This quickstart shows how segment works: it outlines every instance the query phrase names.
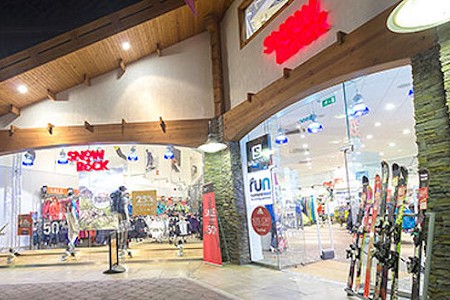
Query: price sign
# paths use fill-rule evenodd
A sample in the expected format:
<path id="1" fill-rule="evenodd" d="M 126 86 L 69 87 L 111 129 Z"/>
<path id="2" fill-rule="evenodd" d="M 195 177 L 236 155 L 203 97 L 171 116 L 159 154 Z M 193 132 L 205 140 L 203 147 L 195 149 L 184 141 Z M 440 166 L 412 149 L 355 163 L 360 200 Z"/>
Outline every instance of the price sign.
<path id="1" fill-rule="evenodd" d="M 132 201 L 133 211 L 132 209 L 133 216 L 139 216 L 156 215 L 156 210 L 157 194 L 156 190 L 149 190 L 145 191 L 132 191 Z"/>
<path id="2" fill-rule="evenodd" d="M 262 236 L 266 235 L 270 232 L 272 225 L 272 221 L 271 216 L 269 212 L 265 207 L 259 206 L 257 207 L 256 207 L 252 213 L 251 220 L 252 226 L 254 230 L 257 234 Z"/>

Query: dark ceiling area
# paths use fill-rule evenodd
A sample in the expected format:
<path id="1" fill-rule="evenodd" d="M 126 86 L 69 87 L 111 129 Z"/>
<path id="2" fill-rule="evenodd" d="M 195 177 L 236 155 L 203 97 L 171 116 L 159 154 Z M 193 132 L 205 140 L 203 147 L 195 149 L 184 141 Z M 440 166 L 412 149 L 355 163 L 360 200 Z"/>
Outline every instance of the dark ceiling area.
<path id="1" fill-rule="evenodd" d="M 31 47 L 39 43 L 52 38 L 60 34 L 71 30 L 140 1 L 141 0 L 30 0 L 0 0 L 0 59 L 4 58 L 13 54 Z"/>

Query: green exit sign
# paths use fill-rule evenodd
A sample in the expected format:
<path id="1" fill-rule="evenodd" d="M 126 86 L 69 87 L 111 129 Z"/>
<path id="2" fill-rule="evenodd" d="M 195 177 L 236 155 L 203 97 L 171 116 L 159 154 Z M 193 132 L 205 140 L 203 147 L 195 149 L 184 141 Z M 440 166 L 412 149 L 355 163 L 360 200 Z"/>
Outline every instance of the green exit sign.
<path id="1" fill-rule="evenodd" d="M 323 100 L 322 101 L 322 107 L 326 107 L 335 103 L 336 101 L 336 97 L 334 96 L 332 96 Z"/>

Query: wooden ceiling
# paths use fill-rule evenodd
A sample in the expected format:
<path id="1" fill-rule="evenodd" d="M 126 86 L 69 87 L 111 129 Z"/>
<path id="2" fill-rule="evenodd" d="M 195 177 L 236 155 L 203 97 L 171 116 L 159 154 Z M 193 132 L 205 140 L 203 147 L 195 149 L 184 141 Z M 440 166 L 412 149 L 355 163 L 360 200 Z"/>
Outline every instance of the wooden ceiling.
<path id="1" fill-rule="evenodd" d="M 17 110 L 56 95 L 60 92 L 85 82 L 85 78 L 93 78 L 119 68 L 120 58 L 126 64 L 140 59 L 157 51 L 157 45 L 163 49 L 196 35 L 206 30 L 204 19 L 209 13 L 221 17 L 234 0 L 196 0 L 197 17 L 196 18 L 182 0 L 147 0 L 100 19 L 31 48 L 0 60 L 0 116 L 10 113 L 17 113 Z M 28 87 L 28 92 L 24 94 L 18 92 L 17 87 L 22 84 Z M 124 41 L 128 41 L 132 45 L 128 51 L 123 50 L 121 46 Z"/>

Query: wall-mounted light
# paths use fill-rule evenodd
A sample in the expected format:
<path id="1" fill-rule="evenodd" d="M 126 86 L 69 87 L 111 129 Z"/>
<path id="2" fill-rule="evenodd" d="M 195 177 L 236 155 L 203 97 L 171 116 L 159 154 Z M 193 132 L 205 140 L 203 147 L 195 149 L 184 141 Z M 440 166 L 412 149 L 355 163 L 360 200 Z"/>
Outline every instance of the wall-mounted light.
<path id="1" fill-rule="evenodd" d="M 34 150 L 28 150 L 23 156 L 22 165 L 25 166 L 32 166 L 34 165 L 35 157 L 36 159 L 36 154 Z"/>
<path id="2" fill-rule="evenodd" d="M 407 33 L 416 32 L 435 27 L 450 21 L 450 6 L 448 0 L 403 0 L 392 12 L 388 18 L 387 23 L 387 27 L 392 31 L 398 33 Z"/>
<path id="3" fill-rule="evenodd" d="M 138 156 L 137 151 L 135 146 L 132 146 L 130 150 L 130 152 L 127 158 L 129 162 L 130 161 L 136 161 L 138 160 Z"/>
<path id="4" fill-rule="evenodd" d="M 57 161 L 57 163 L 61 165 L 65 165 L 69 163 L 69 162 L 67 154 L 64 149 L 61 149 L 60 154 L 59 152 L 59 157 Z"/>
<path id="5" fill-rule="evenodd" d="M 283 129 L 279 127 L 277 135 L 275 138 L 275 143 L 279 145 L 282 145 L 288 143 L 289 139 L 288 138 L 285 134 Z"/>
<path id="6" fill-rule="evenodd" d="M 165 153 L 164 154 L 164 159 L 169 160 L 174 158 L 174 154 L 170 146 L 168 146 Z"/>
<path id="7" fill-rule="evenodd" d="M 210 120 L 208 128 L 208 136 L 206 142 L 198 147 L 199 150 L 208 153 L 216 153 L 225 150 L 227 147 L 227 145 L 219 141 L 218 137 L 218 134 L 214 133 L 212 129 L 212 125 Z"/>

